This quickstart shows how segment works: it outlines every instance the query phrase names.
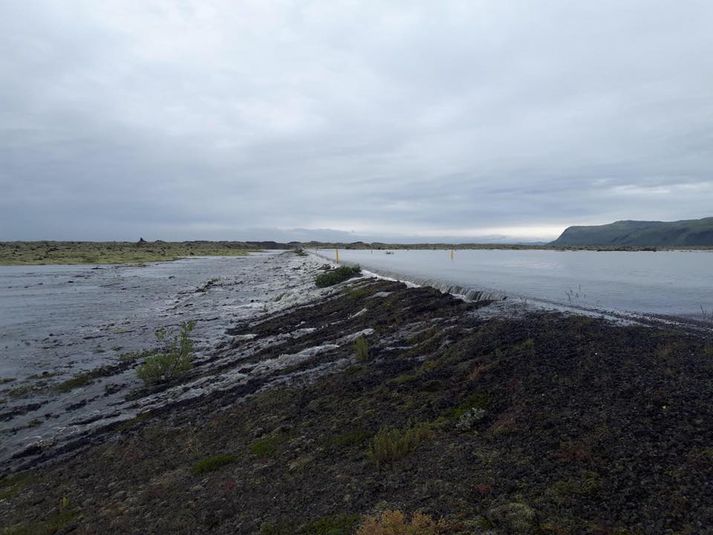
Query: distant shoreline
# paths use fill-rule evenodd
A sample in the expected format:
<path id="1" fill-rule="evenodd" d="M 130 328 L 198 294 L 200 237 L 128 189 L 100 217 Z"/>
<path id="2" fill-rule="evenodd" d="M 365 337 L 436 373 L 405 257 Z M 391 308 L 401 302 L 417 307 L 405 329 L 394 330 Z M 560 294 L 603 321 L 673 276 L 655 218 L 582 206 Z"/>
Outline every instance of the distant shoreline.
<path id="1" fill-rule="evenodd" d="M 371 242 L 303 242 L 245 241 L 200 241 L 166 242 L 161 240 L 152 242 L 145 241 L 133 242 L 48 241 L 22 241 L 0 242 L 0 266 L 25 265 L 131 264 L 161 261 L 170 261 L 193 256 L 242 256 L 251 251 L 285 249 L 315 249 L 400 250 L 541 250 L 564 251 L 631 252 L 680 251 L 713 251 L 713 246 L 662 246 L 658 247 L 638 246 L 558 246 L 546 244 L 415 243 L 411 244 Z"/>

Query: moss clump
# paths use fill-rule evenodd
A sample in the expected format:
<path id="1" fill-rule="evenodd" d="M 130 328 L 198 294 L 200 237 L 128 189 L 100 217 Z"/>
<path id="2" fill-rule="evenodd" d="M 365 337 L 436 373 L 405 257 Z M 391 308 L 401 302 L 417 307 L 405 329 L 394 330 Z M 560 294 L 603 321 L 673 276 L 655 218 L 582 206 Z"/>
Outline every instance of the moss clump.
<path id="1" fill-rule="evenodd" d="M 215 471 L 224 466 L 233 463 L 237 461 L 237 457 L 235 455 L 227 454 L 219 454 L 204 459 L 194 464 L 192 468 L 192 473 L 195 475 L 201 475 L 210 472 Z"/>
<path id="2" fill-rule="evenodd" d="M 249 446 L 250 452 L 261 458 L 267 458 L 274 457 L 277 453 L 280 446 L 287 438 L 281 434 L 275 434 L 258 439 L 252 442 Z"/>
<path id="3" fill-rule="evenodd" d="M 355 340 L 354 345 L 355 356 L 357 361 L 367 361 L 369 358 L 369 345 L 367 340 L 364 336 L 360 336 Z"/>
<path id="4" fill-rule="evenodd" d="M 79 374 L 72 378 L 56 385 L 55 388 L 59 393 L 65 393 L 77 388 L 90 384 L 93 380 L 93 373 L 89 372 Z"/>
<path id="5" fill-rule="evenodd" d="M 43 521 L 18 524 L 10 527 L 3 530 L 3 535 L 52 535 L 67 527 L 70 523 L 78 517 L 78 513 L 73 510 L 63 510 L 51 516 Z"/>
<path id="6" fill-rule="evenodd" d="M 361 444 L 365 442 L 369 438 L 370 434 L 362 429 L 357 429 L 330 437 L 327 442 L 330 446 L 337 448 L 344 448 Z"/>
<path id="7" fill-rule="evenodd" d="M 25 472 L 6 476 L 0 479 L 0 500 L 8 499 L 18 494 L 28 483 L 32 481 L 32 474 Z"/>
<path id="8" fill-rule="evenodd" d="M 402 458 L 411 452 L 423 441 L 431 437 L 432 433 L 430 426 L 422 423 L 406 429 L 399 429 L 386 427 L 381 429 L 373 439 L 368 452 L 369 456 L 379 465 L 393 462 Z"/>
<path id="9" fill-rule="evenodd" d="M 332 286 L 349 279 L 361 275 L 361 270 L 359 266 L 341 266 L 341 267 L 327 271 L 327 272 L 317 275 L 315 279 L 315 283 L 318 288 L 322 288 Z"/>
<path id="10" fill-rule="evenodd" d="M 263 524 L 260 529 L 260 535 L 349 535 L 353 533 L 360 521 L 360 516 L 353 514 L 337 514 L 322 517 L 298 527 L 296 527 L 294 522 L 280 522 L 276 523 L 268 522 Z"/>

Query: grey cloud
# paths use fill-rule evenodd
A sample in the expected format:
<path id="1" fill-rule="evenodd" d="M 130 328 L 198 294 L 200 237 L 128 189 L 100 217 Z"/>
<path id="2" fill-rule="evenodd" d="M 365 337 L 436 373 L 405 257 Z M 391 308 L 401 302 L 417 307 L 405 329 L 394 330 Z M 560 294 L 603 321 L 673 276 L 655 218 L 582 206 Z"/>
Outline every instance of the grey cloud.
<path id="1" fill-rule="evenodd" d="M 135 239 L 138 234 L 168 239 L 250 237 L 245 234 L 304 235 L 275 229 L 324 229 L 314 236 L 414 237 L 420 235 L 499 235 L 546 238 L 568 224 L 602 223 L 621 218 L 670 219 L 710 216 L 713 203 L 713 55 L 713 5 L 700 1 L 517 2 L 281 2 L 80 0 L 70 3 L 46 0 L 37 2 L 3 2 L 0 11 L 0 239 Z"/>

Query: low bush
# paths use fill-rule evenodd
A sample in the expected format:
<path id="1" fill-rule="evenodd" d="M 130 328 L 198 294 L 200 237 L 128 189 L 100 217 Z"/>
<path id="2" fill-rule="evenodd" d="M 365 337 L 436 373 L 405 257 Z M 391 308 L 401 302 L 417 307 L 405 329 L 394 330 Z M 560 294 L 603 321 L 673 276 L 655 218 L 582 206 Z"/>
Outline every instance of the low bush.
<path id="1" fill-rule="evenodd" d="M 193 367 L 193 342 L 189 335 L 195 326 L 195 321 L 181 323 L 179 333 L 171 339 L 164 329 L 157 330 L 156 335 L 158 341 L 164 344 L 163 351 L 147 358 L 137 371 L 137 376 L 147 384 L 154 384 L 169 381 L 185 373 Z"/>
<path id="2" fill-rule="evenodd" d="M 341 266 L 341 267 L 327 271 L 324 273 L 320 274 L 315 277 L 315 283 L 318 288 L 322 288 L 332 286 L 349 279 L 361 275 L 361 270 L 359 266 Z"/>
<path id="3" fill-rule="evenodd" d="M 442 533 L 446 533 L 447 527 L 443 521 L 435 521 L 429 516 L 418 512 L 413 514 L 411 519 L 407 519 L 405 514 L 400 511 L 385 511 L 379 515 L 366 517 L 357 532 L 357 535 L 436 535 Z"/>
<path id="4" fill-rule="evenodd" d="M 432 431 L 427 424 L 418 424 L 407 429 L 383 428 L 377 433 L 373 439 L 369 449 L 369 455 L 378 465 L 393 462 L 405 456 L 415 449 L 422 442 L 432 436 Z"/>

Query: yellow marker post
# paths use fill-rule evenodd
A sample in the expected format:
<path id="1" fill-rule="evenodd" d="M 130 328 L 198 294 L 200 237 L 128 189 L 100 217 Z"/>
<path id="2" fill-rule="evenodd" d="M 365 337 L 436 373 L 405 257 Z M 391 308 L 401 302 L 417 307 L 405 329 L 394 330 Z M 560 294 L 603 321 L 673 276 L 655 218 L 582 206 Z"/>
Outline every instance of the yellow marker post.
<path id="1" fill-rule="evenodd" d="M 451 261 L 454 260 L 454 251 L 452 248 L 450 251 L 450 257 Z"/>
<path id="2" fill-rule="evenodd" d="M 339 252 L 337 247 L 335 250 L 335 259 L 336 263 L 339 263 Z"/>

